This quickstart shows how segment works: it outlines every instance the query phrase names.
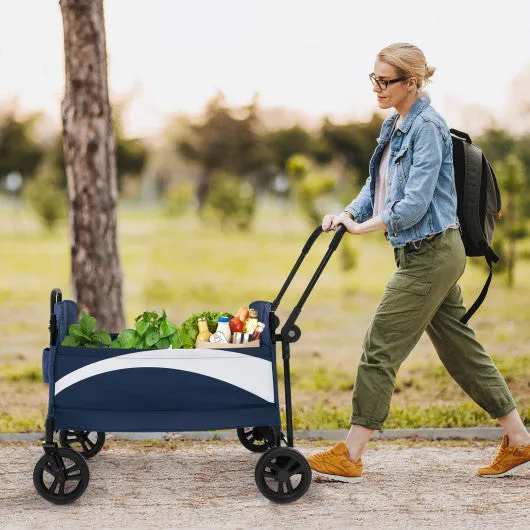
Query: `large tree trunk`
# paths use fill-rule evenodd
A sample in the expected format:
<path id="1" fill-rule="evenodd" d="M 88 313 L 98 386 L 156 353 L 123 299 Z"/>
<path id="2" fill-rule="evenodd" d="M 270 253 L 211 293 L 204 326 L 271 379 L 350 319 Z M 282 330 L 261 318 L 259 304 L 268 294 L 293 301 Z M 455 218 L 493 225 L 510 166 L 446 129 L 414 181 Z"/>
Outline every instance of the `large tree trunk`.
<path id="1" fill-rule="evenodd" d="M 68 186 L 69 206 L 69 220 L 71 236 L 72 276 L 73 287 L 80 311 L 84 310 L 96 318 L 98 330 L 119 331 L 124 329 L 124 320 L 122 298 L 122 274 L 118 250 L 117 223 L 117 202 L 118 196 L 114 139 L 108 90 L 106 45 L 103 0 L 60 0 L 64 31 L 65 71 L 65 94 L 62 106 L 65 162 Z"/>

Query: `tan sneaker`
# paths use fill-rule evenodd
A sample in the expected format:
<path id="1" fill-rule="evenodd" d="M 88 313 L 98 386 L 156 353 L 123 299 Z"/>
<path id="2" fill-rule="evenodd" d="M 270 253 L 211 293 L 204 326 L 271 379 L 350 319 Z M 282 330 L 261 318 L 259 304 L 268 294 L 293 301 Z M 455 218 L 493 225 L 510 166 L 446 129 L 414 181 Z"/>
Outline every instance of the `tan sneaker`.
<path id="1" fill-rule="evenodd" d="M 478 469 L 478 475 L 485 477 L 503 477 L 512 473 L 513 471 L 520 470 L 525 467 L 530 467 L 530 444 L 523 446 L 508 446 L 508 436 L 504 435 L 497 455 L 492 464 Z"/>
<path id="2" fill-rule="evenodd" d="M 363 468 L 361 458 L 353 463 L 349 458 L 349 452 L 344 442 L 340 442 L 329 450 L 317 453 L 307 458 L 311 469 L 318 475 L 335 480 L 345 482 L 358 482 L 362 480 L 362 472 Z"/>

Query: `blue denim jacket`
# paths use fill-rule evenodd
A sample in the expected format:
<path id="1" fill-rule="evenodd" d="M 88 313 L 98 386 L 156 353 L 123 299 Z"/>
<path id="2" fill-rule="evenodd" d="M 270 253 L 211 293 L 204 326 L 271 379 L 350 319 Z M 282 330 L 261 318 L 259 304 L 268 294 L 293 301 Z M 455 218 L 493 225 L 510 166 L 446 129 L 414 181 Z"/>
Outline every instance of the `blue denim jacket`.
<path id="1" fill-rule="evenodd" d="M 381 214 L 382 220 L 388 227 L 388 236 L 393 247 L 400 247 L 410 242 L 422 240 L 427 236 L 441 232 L 452 225 L 457 225 L 456 208 L 457 199 L 452 158 L 452 142 L 447 123 L 430 104 L 430 98 L 426 95 L 421 95 L 412 106 L 401 125 L 389 138 L 398 116 L 397 111 L 384 121 L 378 143 L 370 162 L 369 175 L 359 195 L 344 209 L 352 214 L 357 222 L 363 222 L 372 217 L 375 191 L 375 180 L 384 148 L 390 140 L 390 155 L 388 173 L 388 182 L 385 206 Z"/>

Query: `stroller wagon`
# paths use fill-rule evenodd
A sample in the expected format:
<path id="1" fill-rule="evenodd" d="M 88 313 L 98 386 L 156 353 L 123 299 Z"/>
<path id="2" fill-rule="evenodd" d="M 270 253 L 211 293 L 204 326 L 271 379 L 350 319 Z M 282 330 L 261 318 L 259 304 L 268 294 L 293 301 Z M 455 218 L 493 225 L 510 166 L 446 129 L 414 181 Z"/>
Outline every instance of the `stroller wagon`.
<path id="1" fill-rule="evenodd" d="M 276 333 L 280 323 L 275 311 L 309 250 L 323 230 L 319 226 L 310 236 L 274 302 L 253 302 L 250 306 L 258 311 L 259 320 L 268 324 L 258 347 L 241 347 L 235 344 L 230 348 L 145 350 L 72 347 L 61 345 L 70 325 L 78 320 L 77 303 L 63 299 L 60 289 L 52 289 L 50 307 L 50 346 L 43 351 L 43 380 L 49 384 L 49 401 L 45 429 L 44 454 L 35 466 L 33 476 L 35 488 L 42 497 L 55 504 L 65 504 L 74 501 L 84 493 L 89 481 L 89 470 L 86 460 L 96 455 L 104 445 L 105 432 L 165 432 L 236 429 L 238 437 L 244 447 L 261 455 L 255 469 L 255 481 L 262 494 L 273 502 L 284 503 L 295 501 L 305 494 L 311 482 L 311 470 L 304 456 L 293 447 L 293 434 L 290 377 L 290 344 L 300 339 L 301 331 L 295 322 L 304 304 L 344 234 L 344 227 L 339 226 L 325 255 L 280 332 Z M 276 342 L 281 342 L 284 369 L 286 424 L 286 437 L 281 429 L 276 368 Z M 58 430 L 58 444 L 53 438 Z"/>

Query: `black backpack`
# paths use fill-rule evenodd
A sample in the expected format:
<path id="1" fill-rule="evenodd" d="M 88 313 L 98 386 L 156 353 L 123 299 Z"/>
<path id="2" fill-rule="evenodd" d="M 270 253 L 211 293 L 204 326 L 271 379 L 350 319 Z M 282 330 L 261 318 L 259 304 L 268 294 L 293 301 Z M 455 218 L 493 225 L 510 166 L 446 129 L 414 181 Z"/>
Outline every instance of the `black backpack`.
<path id="1" fill-rule="evenodd" d="M 500 192 L 493 169 L 480 149 L 473 144 L 469 135 L 454 129 L 450 129 L 453 149 L 453 160 L 457 198 L 457 214 L 460 225 L 461 235 L 467 256 L 484 256 L 489 266 L 490 271 L 486 282 L 478 298 L 461 319 L 466 324 L 485 299 L 492 277 L 492 264 L 500 260 L 491 247 L 495 221 L 500 217 L 501 203 Z"/>

